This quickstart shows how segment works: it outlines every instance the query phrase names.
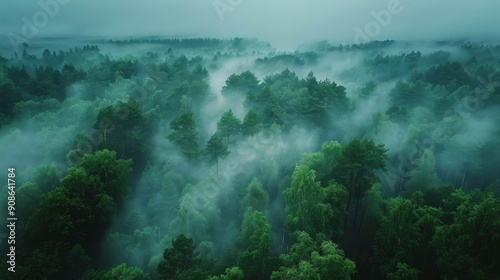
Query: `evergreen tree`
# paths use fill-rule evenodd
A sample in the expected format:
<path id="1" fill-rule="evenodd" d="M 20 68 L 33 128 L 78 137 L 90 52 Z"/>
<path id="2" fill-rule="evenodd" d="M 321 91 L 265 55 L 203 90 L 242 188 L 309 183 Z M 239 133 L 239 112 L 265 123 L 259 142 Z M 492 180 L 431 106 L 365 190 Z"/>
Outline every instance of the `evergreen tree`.
<path id="1" fill-rule="evenodd" d="M 178 118 L 173 120 L 170 124 L 170 128 L 173 132 L 166 137 L 172 142 L 177 145 L 183 154 L 189 159 L 193 159 L 197 157 L 199 152 L 198 137 L 198 132 L 196 129 L 196 124 L 192 113 L 185 113 Z"/>
<path id="2" fill-rule="evenodd" d="M 179 274 L 187 271 L 194 270 L 199 265 L 200 261 L 198 257 L 198 253 L 195 252 L 196 246 L 191 238 L 186 237 L 183 233 L 176 237 L 178 238 L 173 239 L 170 248 L 165 249 L 163 256 L 164 259 L 159 263 L 158 268 L 159 273 L 166 279 L 177 279 Z"/>
<path id="3" fill-rule="evenodd" d="M 261 125 L 259 116 L 258 115 L 255 111 L 251 110 L 245 115 L 243 123 L 241 128 L 243 135 L 248 136 L 252 136 L 260 130 L 260 125 Z"/>
<path id="4" fill-rule="evenodd" d="M 220 120 L 217 124 L 217 129 L 219 133 L 225 137 L 227 137 L 227 143 L 229 146 L 229 140 L 231 135 L 236 135 L 240 132 L 241 126 L 241 121 L 233 115 L 232 109 L 228 111 L 224 112 Z"/>
<path id="5" fill-rule="evenodd" d="M 220 159 L 224 159 L 230 153 L 228 149 L 227 145 L 224 144 L 222 139 L 217 132 L 208 140 L 204 153 L 204 157 L 208 164 L 211 166 L 215 164 L 216 166 L 216 174 L 218 177 L 218 173 L 219 161 Z"/>

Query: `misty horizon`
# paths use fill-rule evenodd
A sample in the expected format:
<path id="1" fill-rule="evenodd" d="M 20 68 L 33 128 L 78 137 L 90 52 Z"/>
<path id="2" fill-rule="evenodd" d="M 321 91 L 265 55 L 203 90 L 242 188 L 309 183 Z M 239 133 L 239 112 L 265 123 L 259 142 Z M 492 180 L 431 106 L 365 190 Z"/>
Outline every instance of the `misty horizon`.
<path id="1" fill-rule="evenodd" d="M 141 2 L 141 6 L 133 5 L 134 1 L 111 1 L 103 2 L 93 1 L 47 0 L 20 4 L 11 0 L 2 2 L 4 6 L 0 11 L 4 24 L 0 27 L 1 45 L 12 45 L 10 36 L 20 36 L 28 39 L 68 36 L 90 37 L 95 36 L 119 39 L 130 37 L 159 36 L 191 38 L 198 37 L 207 37 L 224 39 L 237 37 L 258 39 L 269 42 L 279 50 L 295 50 L 300 44 L 326 40 L 333 44 L 355 44 L 360 31 L 367 34 L 369 41 L 375 40 L 420 41 L 470 41 L 490 43 L 498 43 L 500 38 L 494 31 L 499 22 L 495 11 L 500 10 L 500 3 L 484 0 L 472 2 L 464 1 L 458 3 L 450 0 L 437 2 L 433 1 L 389 0 L 364 2 L 361 6 L 354 2 L 326 1 L 260 1 L 231 0 L 189 1 L 180 2 L 155 0 Z M 27 23 L 37 30 L 32 38 L 27 38 L 23 34 L 23 28 Z M 45 13 L 46 18 L 40 13 Z"/>

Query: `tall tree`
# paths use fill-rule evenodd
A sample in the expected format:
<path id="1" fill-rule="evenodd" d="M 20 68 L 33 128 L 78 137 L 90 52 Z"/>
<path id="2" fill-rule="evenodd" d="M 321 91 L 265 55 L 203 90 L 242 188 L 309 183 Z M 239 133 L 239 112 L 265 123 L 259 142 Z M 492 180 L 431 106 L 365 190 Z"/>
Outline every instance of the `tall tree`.
<path id="1" fill-rule="evenodd" d="M 170 248 L 165 249 L 163 256 L 164 260 L 159 263 L 158 268 L 159 273 L 166 279 L 177 279 L 177 276 L 181 273 L 189 270 L 193 270 L 199 265 L 200 261 L 198 257 L 198 253 L 195 252 L 196 246 L 191 238 L 186 237 L 183 233 L 176 237 L 178 238 L 173 239 Z"/>
<path id="2" fill-rule="evenodd" d="M 217 124 L 217 129 L 220 134 L 227 138 L 227 143 L 229 146 L 229 140 L 231 135 L 236 135 L 240 132 L 241 128 L 241 120 L 234 116 L 232 109 L 228 111 L 224 112 L 220 120 Z"/>
<path id="3" fill-rule="evenodd" d="M 480 201 L 475 201 L 474 196 L 458 191 L 445 203 L 450 203 L 452 207 L 444 206 L 452 212 L 453 220 L 452 224 L 448 224 L 437 227 L 435 234 L 431 243 L 437 253 L 436 263 L 446 278 L 462 277 L 465 279 L 497 279 L 500 274 L 500 269 L 495 258 L 500 254 L 500 244 L 499 240 L 500 224 L 500 203 L 491 193 L 477 198 Z M 456 199 L 456 203 L 451 201 Z"/>
<path id="4" fill-rule="evenodd" d="M 183 154 L 189 159 L 193 159 L 197 157 L 199 152 L 198 137 L 198 132 L 196 129 L 196 124 L 192 113 L 185 113 L 178 118 L 173 120 L 170 124 L 170 128 L 173 132 L 168 135 L 167 138 L 178 146 Z"/>
<path id="5" fill-rule="evenodd" d="M 356 272 L 356 266 L 354 262 L 346 258 L 344 252 L 334 243 L 330 241 L 324 241 L 319 248 L 310 236 L 304 232 L 296 232 L 297 238 L 297 242 L 291 248 L 290 253 L 280 256 L 283 266 L 277 271 L 272 272 L 271 280 L 290 279 L 311 279 L 318 280 L 322 279 L 343 280 L 349 280 Z"/>
<path id="6" fill-rule="evenodd" d="M 385 148 L 383 144 L 376 145 L 373 141 L 364 139 L 362 141 L 355 139 L 345 146 L 338 166 L 339 170 L 335 178 L 349 189 L 348 206 L 348 212 L 350 209 L 350 204 L 352 195 L 356 199 L 356 203 L 354 221 L 353 225 L 356 225 L 359 203 L 368 189 L 375 183 L 379 182 L 379 178 L 375 175 L 374 170 L 380 170 L 387 171 L 386 166 L 386 161 L 389 159 L 386 153 L 389 150 Z"/>
<path id="7" fill-rule="evenodd" d="M 146 136 L 145 126 L 146 120 L 143 116 L 137 101 L 130 101 L 126 103 L 120 102 L 115 106 L 110 106 L 105 108 L 100 111 L 94 124 L 93 128 L 98 130 L 102 133 L 101 144 L 98 145 L 98 149 L 107 149 L 116 151 L 120 158 L 133 158 L 135 162 L 138 156 L 145 150 Z"/>
<path id="8" fill-rule="evenodd" d="M 242 129 L 242 134 L 246 136 L 252 136 L 260 130 L 261 123 L 258 115 L 255 111 L 251 110 L 245 116 L 242 124 L 241 131 Z"/>
<path id="9" fill-rule="evenodd" d="M 318 234 L 325 235 L 331 235 L 331 229 L 326 225 L 331 217 L 332 219 L 333 211 L 331 205 L 327 203 L 327 193 L 326 189 L 320 186 L 320 183 L 315 181 L 315 171 L 310 169 L 306 166 L 301 165 L 297 167 L 292 176 L 292 182 L 291 186 L 283 191 L 285 200 L 286 224 L 289 232 L 304 231 L 316 238 Z"/>
<path id="10" fill-rule="evenodd" d="M 410 180 L 406 182 L 404 186 L 406 190 L 405 192 L 406 196 L 409 196 L 416 191 L 424 191 L 428 187 L 436 185 L 438 182 L 438 178 L 435 167 L 435 159 L 433 154 L 431 150 L 426 149 L 423 154 L 421 158 L 419 159 L 420 163 L 416 168 L 412 170 L 410 176 Z"/>
<path id="11" fill-rule="evenodd" d="M 239 239 L 244 251 L 241 257 L 240 266 L 245 272 L 244 279 L 253 280 L 259 280 L 266 279 L 269 275 L 272 269 L 270 266 L 271 225 L 266 222 L 266 217 L 261 212 L 253 210 L 251 207 L 248 207 L 245 213 L 243 221 L 241 233 Z"/>
<path id="12" fill-rule="evenodd" d="M 242 210 L 246 210 L 249 206 L 258 211 L 264 211 L 269 201 L 269 194 L 264 190 L 260 181 L 256 178 L 254 178 L 247 188 L 247 193 L 241 202 Z"/>
<path id="13" fill-rule="evenodd" d="M 222 139 L 217 132 L 208 140 L 204 153 L 204 155 L 205 159 L 209 165 L 213 166 L 215 163 L 216 167 L 216 174 L 218 177 L 218 169 L 219 165 L 218 164 L 220 159 L 224 159 L 230 153 L 228 149 L 227 145 L 224 144 Z"/>
<path id="14" fill-rule="evenodd" d="M 128 184 L 128 177 L 132 169 L 132 160 L 117 159 L 117 152 L 106 150 L 98 151 L 93 155 L 89 154 L 84 156 L 80 165 L 88 175 L 88 179 L 96 179 L 99 181 L 99 185 L 95 186 L 105 194 L 110 196 L 120 206 L 124 204 L 130 191 L 130 187 Z M 72 187 L 73 187 L 80 182 L 68 175 L 63 181 Z"/>

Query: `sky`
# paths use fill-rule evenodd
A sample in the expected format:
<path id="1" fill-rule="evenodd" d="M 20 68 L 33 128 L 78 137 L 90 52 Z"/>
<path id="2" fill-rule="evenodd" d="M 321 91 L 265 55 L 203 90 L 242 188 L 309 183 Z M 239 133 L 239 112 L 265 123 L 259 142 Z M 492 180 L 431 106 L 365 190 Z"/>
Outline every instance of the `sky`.
<path id="1" fill-rule="evenodd" d="M 239 37 L 256 38 L 269 42 L 278 49 L 294 49 L 300 44 L 324 40 L 337 44 L 349 44 L 363 42 L 367 40 L 414 40 L 418 41 L 443 40 L 466 40 L 496 43 L 500 41 L 500 19 L 497 14 L 500 9 L 500 0 L 478 0 L 474 1 L 454 0 L 255 0 L 62 0 L 0 0 L 0 44 L 9 44 L 24 39 L 28 41 L 44 38 L 62 36 L 66 37 L 99 36 L 114 38 L 149 35 L 228 38 Z"/>

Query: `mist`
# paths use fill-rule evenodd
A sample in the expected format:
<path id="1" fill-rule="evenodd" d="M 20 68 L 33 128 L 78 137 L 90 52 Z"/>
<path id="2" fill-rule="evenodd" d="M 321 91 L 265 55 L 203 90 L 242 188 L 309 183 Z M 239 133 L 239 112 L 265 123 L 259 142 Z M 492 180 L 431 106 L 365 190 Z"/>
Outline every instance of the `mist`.
<path id="1" fill-rule="evenodd" d="M 269 3 L 263 0 L 251 1 L 240 0 L 236 1 L 217 0 L 213 1 L 171 1 L 149 0 L 137 5 L 135 1 L 73 1 L 56 1 L 57 8 L 51 8 L 55 12 L 46 19 L 40 18 L 40 26 L 32 38 L 24 38 L 31 40 L 50 37 L 73 37 L 74 33 L 80 36 L 109 38 L 157 35 L 170 36 L 232 38 L 236 37 L 255 38 L 269 42 L 280 50 L 295 50 L 299 45 L 316 41 L 326 40 L 336 44 L 349 44 L 356 43 L 357 29 L 365 33 L 368 27 L 368 40 L 428 41 L 445 40 L 471 40 L 485 42 L 498 42 L 498 37 L 493 35 L 490 29 L 498 23 L 496 12 L 500 7 L 499 2 L 484 0 L 473 2 L 464 1 L 458 2 L 449 0 L 436 2 L 428 0 L 414 1 L 407 0 L 354 2 L 350 1 L 273 1 Z M 33 17 L 43 9 L 38 2 L 23 3 L 12 0 L 2 2 L 0 12 L 3 22 L 0 32 L 6 35 L 11 32 L 21 36 L 25 18 L 33 23 Z M 395 13 L 381 15 L 379 27 L 370 26 L 372 21 L 377 22 L 373 14 L 378 14 L 382 11 L 388 11 L 388 7 L 394 7 Z M 2 45 L 10 45 L 8 37 L 2 36 Z M 54 1 L 39 1 L 43 3 L 50 3 Z"/>
<path id="2" fill-rule="evenodd" d="M 425 279 L 440 279 L 465 275 L 472 280 L 478 270 L 489 279 L 500 273 L 490 262 L 499 250 L 496 240 L 477 237 L 493 235 L 498 227 L 500 143 L 500 39 L 497 29 L 500 3 L 483 0 L 477 2 L 392 0 L 388 1 L 192 1 L 95 1 L 45 0 L 27 3 L 2 1 L 0 15 L 4 23 L 0 28 L 0 138 L 1 170 L 15 168 L 16 190 L 0 194 L 0 203 L 6 206 L 15 197 L 17 216 L 15 238 L 24 245 L 15 247 L 15 262 L 2 257 L 0 278 L 9 279 L 15 266 L 18 279 L 125 279 L 278 279 L 298 276 L 306 264 L 315 279 L 332 279 L 328 269 L 340 266 L 346 279 L 386 279 L 404 273 Z M 452 237 L 466 235 L 479 250 L 463 246 L 458 253 L 450 249 L 459 246 Z M 476 260 L 472 268 L 456 270 L 464 264 L 447 264 L 463 255 Z M 1 237 L 13 234 L 4 228 L 0 233 L 0 249 L 8 253 L 14 250 Z M 3 205 L 0 212 L 3 217 L 15 216 Z M 5 181 L 14 176 L 4 172 L 0 176 Z M 470 217 L 476 222 L 469 224 L 460 217 Z M 429 259 L 410 256 L 417 251 Z M 465 229 L 475 226 L 476 236 Z M 186 258 L 179 266 L 174 258 Z M 39 267 L 48 267 L 34 276 Z"/>

